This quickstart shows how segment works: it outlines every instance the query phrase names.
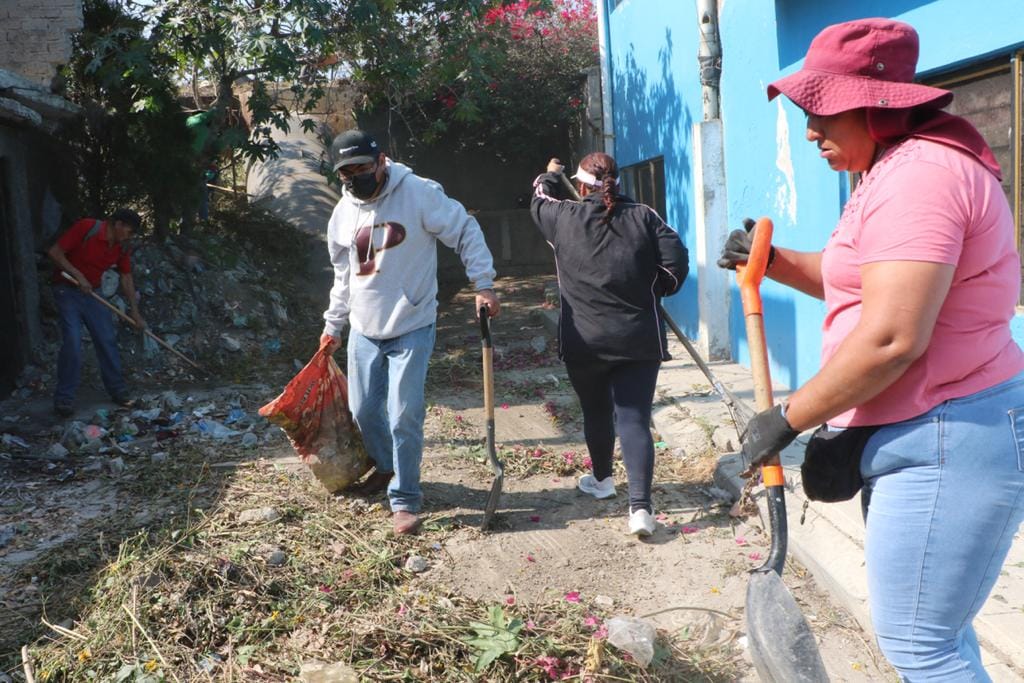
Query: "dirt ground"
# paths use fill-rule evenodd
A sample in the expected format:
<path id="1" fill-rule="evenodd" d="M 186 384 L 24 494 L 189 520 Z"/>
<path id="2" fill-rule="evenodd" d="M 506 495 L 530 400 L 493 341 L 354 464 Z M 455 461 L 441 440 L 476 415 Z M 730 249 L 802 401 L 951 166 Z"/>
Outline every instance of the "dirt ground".
<path id="1" fill-rule="evenodd" d="M 745 649 L 743 610 L 749 569 L 762 563 L 768 541 L 756 522 L 729 516 L 730 505 L 712 485 L 713 457 L 680 460 L 671 455 L 671 444 L 660 443 L 654 500 L 660 527 L 650 539 L 639 541 L 626 533 L 625 476 L 618 469 L 619 497 L 601 502 L 577 493 L 574 480 L 588 469 L 578 407 L 551 339 L 540 321 L 550 277 L 502 278 L 497 286 L 505 306 L 494 323 L 496 428 L 500 456 L 506 463 L 504 494 L 493 530 L 484 534 L 478 528 L 491 477 L 484 454 L 484 419 L 478 331 L 469 290 L 442 291 L 436 350 L 428 379 L 428 410 L 423 471 L 426 522 L 422 536 L 408 542 L 431 557 L 427 570 L 410 577 L 401 591 L 424 590 L 460 599 L 525 607 L 569 600 L 600 606 L 604 613 L 647 618 L 694 657 L 727 658 L 734 680 L 757 681 Z M 103 465 L 79 463 L 73 477 L 60 481 L 61 464 L 0 461 L 0 526 L 18 530 L 0 554 L 0 644 L 9 673 L 19 676 L 18 647 L 39 637 L 54 638 L 53 622 L 65 630 L 88 629 L 86 595 L 118 555 L 118 543 L 142 530 L 164 527 L 208 507 L 229 506 L 227 475 L 249 465 L 297 474 L 311 491 L 318 486 L 283 438 L 268 436 L 250 451 L 204 444 L 174 466 L 156 466 L 145 448 L 118 473 Z M 833 681 L 892 681 L 892 673 L 850 617 L 834 606 L 802 568 L 790 562 L 785 579 L 811 623 Z M 249 411 L 274 396 L 293 368 L 268 368 L 264 384 L 190 388 L 196 404 L 242 396 Z M 341 520 L 353 510 L 344 496 L 333 499 L 320 495 L 329 513 Z M 373 521 L 383 535 L 389 521 L 383 507 L 372 506 Z M 41 427 L 47 416 L 38 405 L 11 408 L 34 412 L 30 423 Z M 668 675 L 659 680 L 698 680 Z"/>
<path id="2" fill-rule="evenodd" d="M 491 477 L 478 441 L 485 433 L 480 378 L 470 348 L 479 343 L 470 314 L 469 292 L 462 292 L 439 318 L 437 354 L 453 369 L 445 377 L 432 372 L 429 398 L 432 405 L 423 470 L 423 487 L 428 510 L 459 521 L 461 528 L 444 544 L 445 561 L 424 577 L 476 598 L 493 599 L 511 595 L 524 602 L 543 602 L 574 592 L 614 606 L 612 611 L 646 618 L 668 632 L 688 634 L 699 647 L 732 643 L 742 656 L 745 646 L 743 615 L 748 570 L 763 563 L 769 543 L 758 523 L 729 516 L 731 502 L 717 497 L 711 478 L 713 458 L 683 462 L 671 456 L 671 444 L 661 444 L 655 478 L 654 500 L 659 526 L 653 537 L 640 541 L 626 532 L 628 504 L 621 461 L 617 461 L 618 497 L 599 501 L 575 490 L 586 452 L 578 406 L 556 351 L 556 340 L 546 337 L 538 315 L 544 301 L 544 287 L 551 278 L 503 281 L 500 293 L 507 305 L 492 327 L 495 348 L 496 440 L 520 476 L 506 476 L 500 516 L 493 532 L 483 535 L 476 529 Z M 834 681 L 896 680 L 877 650 L 850 618 L 829 601 L 806 572 L 791 559 L 786 579 L 818 637 L 823 657 Z M 578 464 L 575 468 L 566 467 L 567 456 Z M 758 680 L 752 670 L 743 680 Z"/>

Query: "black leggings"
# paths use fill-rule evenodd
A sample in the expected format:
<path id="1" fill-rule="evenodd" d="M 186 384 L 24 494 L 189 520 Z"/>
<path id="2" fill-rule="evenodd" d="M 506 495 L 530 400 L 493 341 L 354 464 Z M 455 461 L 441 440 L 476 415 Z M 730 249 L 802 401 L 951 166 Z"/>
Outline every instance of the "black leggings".
<path id="1" fill-rule="evenodd" d="M 653 513 L 651 499 L 654 459 L 654 443 L 649 426 L 660 361 L 595 361 L 584 363 L 566 363 L 568 375 L 582 407 L 585 437 L 595 477 L 600 480 L 612 475 L 612 460 L 616 432 L 619 438 L 629 485 L 630 512 L 643 508 Z"/>

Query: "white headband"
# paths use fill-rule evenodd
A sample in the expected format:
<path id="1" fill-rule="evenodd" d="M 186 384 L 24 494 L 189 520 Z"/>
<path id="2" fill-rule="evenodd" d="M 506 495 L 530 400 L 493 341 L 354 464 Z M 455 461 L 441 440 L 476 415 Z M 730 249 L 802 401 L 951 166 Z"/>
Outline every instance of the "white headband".
<path id="1" fill-rule="evenodd" d="M 600 187 L 603 181 L 599 181 L 594 175 L 581 168 L 583 167 L 578 167 L 576 173 L 571 177 L 579 180 L 585 184 L 591 186 Z M 619 178 L 614 178 L 616 187 L 619 183 Z"/>

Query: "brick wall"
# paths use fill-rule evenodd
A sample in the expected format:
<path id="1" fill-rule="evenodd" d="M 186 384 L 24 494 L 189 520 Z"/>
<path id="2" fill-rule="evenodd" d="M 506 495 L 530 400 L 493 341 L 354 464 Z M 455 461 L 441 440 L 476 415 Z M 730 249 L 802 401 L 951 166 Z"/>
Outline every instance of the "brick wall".
<path id="1" fill-rule="evenodd" d="M 72 51 L 71 35 L 82 28 L 83 20 L 82 0 L 0 0 L 0 68 L 10 71 L 48 87 L 56 73 L 57 67 L 68 62 Z"/>

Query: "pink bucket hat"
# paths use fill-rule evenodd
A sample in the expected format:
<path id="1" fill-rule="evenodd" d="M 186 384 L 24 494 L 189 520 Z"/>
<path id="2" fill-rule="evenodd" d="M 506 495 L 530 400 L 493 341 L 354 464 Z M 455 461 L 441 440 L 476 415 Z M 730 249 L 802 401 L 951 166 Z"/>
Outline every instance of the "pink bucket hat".
<path id="1" fill-rule="evenodd" d="M 813 40 L 800 70 L 769 85 L 767 89 L 769 101 L 782 93 L 808 113 L 824 116 L 865 107 L 900 109 L 922 106 L 939 109 L 952 102 L 953 94 L 949 91 L 913 83 L 919 51 L 918 33 L 909 24 L 882 18 L 868 18 L 827 26 Z"/>

